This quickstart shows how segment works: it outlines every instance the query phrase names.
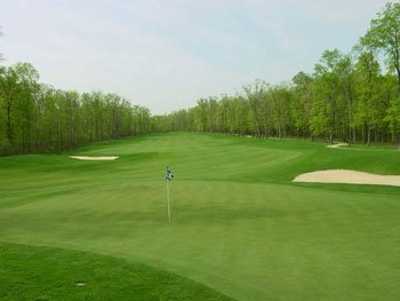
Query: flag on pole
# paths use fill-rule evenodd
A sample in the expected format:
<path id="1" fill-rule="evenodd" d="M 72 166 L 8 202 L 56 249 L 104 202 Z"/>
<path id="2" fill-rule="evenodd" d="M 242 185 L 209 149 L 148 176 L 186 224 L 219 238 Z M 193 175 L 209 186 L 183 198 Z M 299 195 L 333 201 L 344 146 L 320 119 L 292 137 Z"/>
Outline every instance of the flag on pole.
<path id="1" fill-rule="evenodd" d="M 172 181 L 174 177 L 173 171 L 167 166 L 166 170 L 165 179 L 167 181 Z"/>
<path id="2" fill-rule="evenodd" d="M 172 180 L 174 179 L 174 175 L 172 170 L 167 166 L 166 171 L 165 177 L 166 185 L 167 202 L 168 214 L 168 221 L 170 225 L 172 220 L 171 217 L 171 212 L 170 195 L 170 189 L 169 185 Z"/>

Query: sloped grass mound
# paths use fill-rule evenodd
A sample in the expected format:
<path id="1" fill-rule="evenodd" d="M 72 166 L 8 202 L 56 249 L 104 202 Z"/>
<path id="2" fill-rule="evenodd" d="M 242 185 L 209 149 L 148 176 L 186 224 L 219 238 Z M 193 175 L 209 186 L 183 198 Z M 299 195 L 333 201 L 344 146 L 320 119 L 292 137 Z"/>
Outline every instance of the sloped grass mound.
<path id="1" fill-rule="evenodd" d="M 0 300 L 4 301 L 45 300 L 135 300 L 139 301 L 180 300 L 201 300 L 224 301 L 233 300 L 213 290 L 188 279 L 166 272 L 157 270 L 141 264 L 131 264 L 123 260 L 111 257 L 60 249 L 0 243 Z"/>

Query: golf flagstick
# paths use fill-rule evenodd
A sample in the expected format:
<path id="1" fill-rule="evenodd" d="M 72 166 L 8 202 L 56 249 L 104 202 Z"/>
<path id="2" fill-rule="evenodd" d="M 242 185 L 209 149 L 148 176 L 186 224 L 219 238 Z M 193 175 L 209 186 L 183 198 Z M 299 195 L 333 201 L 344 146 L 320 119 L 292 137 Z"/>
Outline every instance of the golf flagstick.
<path id="1" fill-rule="evenodd" d="M 168 166 L 166 169 L 165 179 L 166 183 L 167 205 L 168 215 L 168 221 L 170 225 L 172 221 L 171 213 L 171 209 L 170 194 L 170 183 L 174 177 L 174 175 L 172 171 Z"/>
<path id="2" fill-rule="evenodd" d="M 170 193 L 169 182 L 167 179 L 166 184 L 166 188 L 167 198 L 168 214 L 168 221 L 170 225 L 171 223 L 171 216 L 170 199 Z"/>

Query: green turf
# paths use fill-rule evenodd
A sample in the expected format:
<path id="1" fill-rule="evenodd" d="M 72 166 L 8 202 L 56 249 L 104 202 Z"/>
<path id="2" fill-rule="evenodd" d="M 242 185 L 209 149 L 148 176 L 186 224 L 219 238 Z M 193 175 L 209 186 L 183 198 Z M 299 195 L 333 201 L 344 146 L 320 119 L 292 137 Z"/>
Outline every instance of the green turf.
<path id="1" fill-rule="evenodd" d="M 200 300 L 227 301 L 232 300 L 213 290 L 173 274 L 156 270 L 144 265 L 127 263 L 126 261 L 107 256 L 51 248 L 4 244 L 0 244 L 0 299 L 24 301 L 37 300 L 122 300 L 152 301 L 167 300 Z"/>
<path id="2" fill-rule="evenodd" d="M 31 155 L 0 158 L 0 242 L 49 247 L 107 255 L 119 259 L 117 267 L 128 270 L 142 264 L 156 271 L 171 271 L 183 289 L 177 289 L 177 300 L 184 300 L 191 289 L 189 278 L 212 289 L 207 294 L 212 298 L 219 298 L 215 291 L 238 300 L 400 300 L 400 188 L 369 186 L 306 184 L 291 183 L 292 178 L 302 172 L 332 168 L 343 168 L 387 174 L 400 174 L 400 151 L 384 148 L 328 149 L 322 144 L 296 140 L 264 140 L 216 135 L 174 133 L 129 139 L 85 147 L 72 154 L 122 156 L 116 161 L 91 162 L 70 160 L 67 155 Z M 165 186 L 162 177 L 166 165 L 174 166 L 176 178 L 172 185 L 173 225 L 167 225 Z M 108 280 L 111 288 L 125 287 L 124 273 L 113 272 L 110 257 L 105 257 L 101 273 L 109 271 L 114 277 Z M 62 253 L 56 263 L 68 270 L 71 264 L 70 255 L 80 261 L 80 253 Z M 23 286 L 26 275 L 22 272 L 7 282 L 14 287 Z M 25 263 L 5 257 L 9 269 L 21 269 Z M 2 250 L 19 253 L 23 257 L 16 246 L 5 244 Z M 47 256 L 41 256 L 45 273 L 49 262 Z M 43 280 L 33 277 L 31 286 L 40 285 Z M 89 284 L 91 263 L 85 263 Z M 0 280 L 8 272 L 0 265 Z M 160 286 L 154 285 L 154 292 L 160 291 Z M 0 291 L 7 289 L 0 281 Z"/>

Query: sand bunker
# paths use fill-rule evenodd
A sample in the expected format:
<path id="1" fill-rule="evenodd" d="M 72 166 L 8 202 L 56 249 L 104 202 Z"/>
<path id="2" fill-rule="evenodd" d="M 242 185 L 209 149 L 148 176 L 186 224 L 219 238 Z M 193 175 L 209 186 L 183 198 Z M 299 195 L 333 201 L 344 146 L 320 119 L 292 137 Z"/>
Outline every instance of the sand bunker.
<path id="1" fill-rule="evenodd" d="M 380 175 L 369 173 L 350 170 L 322 170 L 324 171 L 319 171 L 301 174 L 292 181 L 297 182 L 320 183 L 333 183 L 356 184 L 383 185 L 392 186 L 400 186 L 400 175 Z"/>
<path id="2" fill-rule="evenodd" d="M 327 148 L 336 148 L 347 147 L 350 145 L 347 143 L 339 143 L 335 144 L 327 145 Z"/>
<path id="3" fill-rule="evenodd" d="M 70 156 L 70 158 L 80 160 L 98 161 L 102 161 L 104 160 L 108 161 L 111 160 L 115 160 L 119 158 L 118 156 L 84 156 Z"/>

